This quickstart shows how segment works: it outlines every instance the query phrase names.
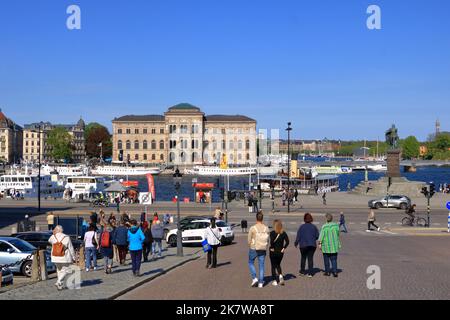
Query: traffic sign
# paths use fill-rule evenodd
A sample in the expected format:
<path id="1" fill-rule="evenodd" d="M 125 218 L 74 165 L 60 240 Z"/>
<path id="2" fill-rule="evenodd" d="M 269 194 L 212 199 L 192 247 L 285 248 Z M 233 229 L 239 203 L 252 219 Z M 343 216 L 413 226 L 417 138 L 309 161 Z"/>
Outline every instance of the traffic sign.
<path id="1" fill-rule="evenodd" d="M 449 211 L 450 209 L 450 202 L 447 202 L 446 206 Z"/>

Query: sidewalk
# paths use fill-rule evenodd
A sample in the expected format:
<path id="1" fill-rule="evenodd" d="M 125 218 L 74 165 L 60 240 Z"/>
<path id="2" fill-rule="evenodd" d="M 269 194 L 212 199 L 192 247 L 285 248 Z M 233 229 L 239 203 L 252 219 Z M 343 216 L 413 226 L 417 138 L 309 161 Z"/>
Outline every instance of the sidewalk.
<path id="1" fill-rule="evenodd" d="M 55 286 L 56 278 L 47 281 L 37 282 L 15 288 L 0 294 L 0 300 L 98 300 L 113 299 L 169 271 L 190 261 L 198 259 L 202 254 L 202 249 L 198 247 L 184 247 L 184 257 L 180 258 L 176 256 L 176 248 L 171 248 L 163 251 L 163 258 L 141 264 L 141 277 L 133 277 L 131 270 L 131 263 L 129 259 L 124 267 L 116 264 L 113 268 L 113 273 L 108 275 L 104 272 L 103 265 L 103 260 L 98 261 L 99 271 L 84 272 L 84 269 L 81 273 L 81 288 L 77 290 L 68 290 L 58 291 Z"/>

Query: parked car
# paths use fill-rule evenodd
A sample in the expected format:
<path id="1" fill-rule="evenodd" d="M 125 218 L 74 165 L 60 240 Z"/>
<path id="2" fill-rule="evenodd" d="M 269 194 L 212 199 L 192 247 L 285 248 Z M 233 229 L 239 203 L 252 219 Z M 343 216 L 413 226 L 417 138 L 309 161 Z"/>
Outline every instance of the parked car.
<path id="1" fill-rule="evenodd" d="M 189 223 L 192 221 L 196 220 L 209 219 L 209 217 L 205 216 L 186 216 L 188 217 L 183 217 L 180 221 L 180 225 L 182 229 Z M 176 229 L 177 229 L 177 223 L 175 220 L 174 223 L 165 224 L 164 227 L 164 239 L 167 239 L 167 235 L 171 230 Z"/>
<path id="2" fill-rule="evenodd" d="M 183 244 L 201 244 L 204 238 L 205 229 L 210 226 L 210 219 L 206 218 L 193 220 L 181 226 L 182 233 L 182 240 Z M 231 226 L 223 221 L 217 219 L 216 224 L 219 229 L 221 244 L 231 244 L 234 239 L 234 232 Z M 175 228 L 169 231 L 166 237 L 166 241 L 170 246 L 175 247 L 177 244 L 177 233 L 178 229 Z"/>
<path id="3" fill-rule="evenodd" d="M 13 274 L 9 268 L 2 268 L 1 271 L 0 270 L 2 276 L 1 279 L 0 287 L 1 287 L 14 284 L 13 283 Z"/>
<path id="4" fill-rule="evenodd" d="M 32 231 L 30 232 L 23 232 L 12 234 L 11 237 L 15 237 L 26 241 L 35 247 L 42 250 L 51 249 L 51 245 L 48 241 L 52 235 L 52 231 Z M 73 239 L 76 237 L 72 237 L 72 242 L 74 249 L 78 249 L 82 245 L 83 241 Z"/>
<path id="5" fill-rule="evenodd" d="M 369 201 L 368 204 L 369 208 L 377 209 L 384 208 L 395 208 L 405 210 L 411 206 L 411 201 L 409 197 L 402 195 L 390 195 L 382 198 Z"/>
<path id="6" fill-rule="evenodd" d="M 25 241 L 21 239 L 13 237 L 0 237 L 0 265 L 7 265 L 17 263 L 13 266 L 9 267 L 10 270 L 15 273 L 20 273 L 27 277 L 31 277 L 32 267 L 32 261 L 37 248 Z M 49 253 L 46 256 L 46 264 L 48 272 L 52 272 L 56 270 L 55 265 L 51 261 L 51 257 Z"/>

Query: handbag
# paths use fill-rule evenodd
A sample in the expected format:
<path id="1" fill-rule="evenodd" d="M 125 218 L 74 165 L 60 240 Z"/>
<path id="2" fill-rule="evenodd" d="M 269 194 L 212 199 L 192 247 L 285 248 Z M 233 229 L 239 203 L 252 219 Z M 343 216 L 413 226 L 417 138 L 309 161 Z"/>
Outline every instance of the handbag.
<path id="1" fill-rule="evenodd" d="M 206 238 L 201 242 L 201 244 L 203 248 L 203 250 L 205 253 L 211 250 L 212 249 L 208 242 Z"/>

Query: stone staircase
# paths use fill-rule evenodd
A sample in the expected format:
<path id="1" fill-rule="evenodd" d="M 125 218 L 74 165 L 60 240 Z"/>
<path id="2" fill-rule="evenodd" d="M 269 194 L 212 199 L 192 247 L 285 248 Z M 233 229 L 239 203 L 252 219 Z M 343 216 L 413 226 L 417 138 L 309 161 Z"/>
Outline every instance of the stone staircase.
<path id="1" fill-rule="evenodd" d="M 405 195 L 410 197 L 414 197 L 421 196 L 421 188 L 427 184 L 423 183 L 424 182 L 410 181 L 403 177 L 397 178 L 392 178 L 392 182 L 390 187 L 388 188 L 389 181 L 387 177 L 383 177 L 378 180 L 365 182 L 366 181 L 362 181 L 349 193 L 356 194 L 372 196 L 383 196 L 388 193 L 392 195 L 396 194 L 401 195 Z M 367 193 L 367 189 L 370 185 L 370 189 Z"/>

